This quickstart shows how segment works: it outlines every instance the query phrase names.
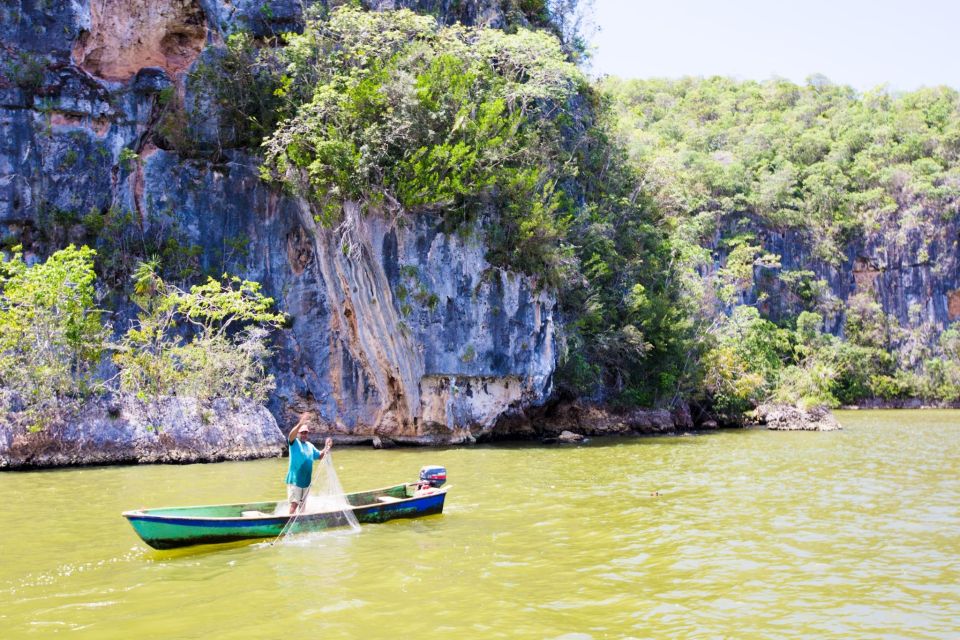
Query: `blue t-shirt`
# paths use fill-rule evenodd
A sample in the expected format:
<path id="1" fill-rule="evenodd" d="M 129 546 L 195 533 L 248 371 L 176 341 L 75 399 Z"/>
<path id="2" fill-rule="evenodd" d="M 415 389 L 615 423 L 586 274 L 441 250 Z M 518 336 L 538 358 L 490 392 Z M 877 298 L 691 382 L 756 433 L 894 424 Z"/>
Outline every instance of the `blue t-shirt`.
<path id="1" fill-rule="evenodd" d="M 321 452 L 311 443 L 297 438 L 289 445 L 289 454 L 290 460 L 289 469 L 286 479 L 286 484 L 294 484 L 301 488 L 305 488 L 311 485 L 313 460 L 320 458 Z"/>

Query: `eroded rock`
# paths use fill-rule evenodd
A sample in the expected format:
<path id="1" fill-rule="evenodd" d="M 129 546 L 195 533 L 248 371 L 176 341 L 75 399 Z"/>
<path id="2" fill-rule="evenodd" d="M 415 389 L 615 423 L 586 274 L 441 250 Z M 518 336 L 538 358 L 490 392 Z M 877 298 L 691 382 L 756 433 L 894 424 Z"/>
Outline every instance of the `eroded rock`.
<path id="1" fill-rule="evenodd" d="M 587 436 L 622 435 L 648 435 L 673 434 L 693 426 L 688 407 L 678 407 L 673 410 L 663 409 L 639 409 L 628 411 L 616 410 L 604 405 L 581 401 L 565 401 L 542 407 L 531 407 L 526 410 L 515 409 L 504 413 L 490 434 L 493 439 L 538 438 L 548 441 L 555 441 L 566 431 Z"/>
<path id="2" fill-rule="evenodd" d="M 582 434 L 576 433 L 567 430 L 563 430 L 557 438 L 560 443 L 578 443 L 582 442 L 586 439 Z"/>
<path id="3" fill-rule="evenodd" d="M 167 398 L 151 403 L 144 403 L 132 398 L 106 399 L 86 405 L 75 415 L 62 417 L 53 425 L 36 432 L 10 422 L 8 415 L 0 424 L 0 468 L 33 468 L 78 465 L 140 463 L 184 463 L 250 459 L 281 456 L 285 448 L 285 441 L 274 418 L 266 408 L 247 401 L 216 400 L 206 406 L 193 399 Z"/>
<path id="4" fill-rule="evenodd" d="M 830 431 L 843 429 L 830 410 L 823 406 L 818 406 L 805 410 L 794 406 L 781 404 L 762 404 L 756 410 L 757 421 L 772 430 L 789 430 Z"/>
<path id="5" fill-rule="evenodd" d="M 195 0 L 95 0 L 90 3 L 90 27 L 77 38 L 73 52 L 74 62 L 90 74 L 106 80 L 124 82 L 134 77 L 144 67 L 160 67 L 171 75 L 183 72 L 197 59 L 206 42 L 206 20 L 200 4 Z"/>

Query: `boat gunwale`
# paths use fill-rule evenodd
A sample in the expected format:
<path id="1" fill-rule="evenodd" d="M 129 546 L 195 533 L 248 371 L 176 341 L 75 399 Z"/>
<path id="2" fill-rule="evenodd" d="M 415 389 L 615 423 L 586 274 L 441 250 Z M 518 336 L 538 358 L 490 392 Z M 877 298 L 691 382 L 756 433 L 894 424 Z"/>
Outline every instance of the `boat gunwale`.
<path id="1" fill-rule="evenodd" d="M 272 514 L 254 517 L 234 516 L 225 517 L 151 514 L 150 511 L 159 510 L 212 508 L 245 505 L 271 504 L 276 505 L 285 501 L 264 501 L 251 503 L 228 503 L 212 505 L 201 505 L 178 507 L 156 507 L 151 509 L 129 510 L 120 514 L 129 520 L 134 519 L 154 521 L 189 520 L 201 522 L 247 522 L 252 523 L 270 520 L 287 520 L 292 517 L 307 518 L 314 516 L 321 516 L 338 511 L 302 512 L 298 514 Z M 448 487 L 438 488 L 436 492 L 419 496 L 411 496 L 387 503 L 372 502 L 361 505 L 350 505 L 352 511 L 389 504 L 394 505 L 446 493 Z M 365 494 L 375 494 L 402 487 L 415 486 L 418 482 L 397 484 L 375 489 L 344 494 L 346 496 Z"/>

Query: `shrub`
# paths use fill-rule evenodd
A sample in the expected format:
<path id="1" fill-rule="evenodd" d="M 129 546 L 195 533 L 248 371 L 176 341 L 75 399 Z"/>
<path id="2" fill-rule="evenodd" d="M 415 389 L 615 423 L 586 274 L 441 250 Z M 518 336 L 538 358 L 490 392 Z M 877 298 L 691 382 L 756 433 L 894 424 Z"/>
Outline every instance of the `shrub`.
<path id="1" fill-rule="evenodd" d="M 121 389 L 142 399 L 168 395 L 190 396 L 203 400 L 221 397 L 248 398 L 261 404 L 273 386 L 273 378 L 265 374 L 264 363 L 270 352 L 266 342 L 269 330 L 281 326 L 285 316 L 269 311 L 274 301 L 261 293 L 259 284 L 225 276 L 222 280 L 209 278 L 205 284 L 193 286 L 187 291 L 165 282 L 158 276 L 156 263 L 142 263 L 134 275 L 135 300 L 142 309 L 137 320 L 116 347 L 114 361 L 120 369 Z"/>
<path id="2" fill-rule="evenodd" d="M 555 277 L 562 262 L 555 254 L 565 228 L 557 212 L 562 202 L 555 188 L 569 154 L 564 148 L 558 122 L 585 80 L 567 60 L 555 36 L 519 28 L 513 35 L 491 29 L 440 26 L 434 18 L 406 11 L 370 12 L 341 6 L 325 21 L 309 21 L 302 35 L 289 35 L 286 46 L 260 55 L 275 55 L 284 73 L 277 91 L 289 115 L 265 142 L 264 176 L 302 193 L 315 204 L 318 219 L 327 224 L 337 222 L 344 199 L 394 210 L 436 211 L 458 222 L 474 215 L 486 201 L 497 201 L 503 221 L 495 245 L 505 247 L 523 270 Z"/>
<path id="3" fill-rule="evenodd" d="M 95 303 L 93 260 L 96 252 L 89 248 L 70 246 L 54 253 L 45 262 L 27 266 L 19 250 L 0 267 L 0 381 L 7 395 L 8 409 L 19 409 L 31 428 L 40 428 L 61 411 L 91 393 L 95 386 L 93 372 L 100 359 L 108 332 Z"/>

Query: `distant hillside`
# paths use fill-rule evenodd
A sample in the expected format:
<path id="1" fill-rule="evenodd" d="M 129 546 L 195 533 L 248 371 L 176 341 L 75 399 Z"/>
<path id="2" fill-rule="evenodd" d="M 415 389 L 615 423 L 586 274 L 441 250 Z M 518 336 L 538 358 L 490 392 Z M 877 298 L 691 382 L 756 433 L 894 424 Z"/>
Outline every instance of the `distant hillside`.
<path id="1" fill-rule="evenodd" d="M 942 358 L 956 358 L 951 332 L 943 332 L 960 317 L 960 265 L 958 261 L 958 214 L 960 210 L 960 93 L 944 86 L 895 95 L 881 88 L 864 94 L 814 76 L 803 86 L 784 81 L 740 82 L 724 78 L 626 81 L 606 79 L 601 88 L 613 102 L 623 140 L 643 188 L 671 223 L 677 243 L 687 243 L 688 267 L 703 275 L 705 307 L 730 314 L 737 305 L 754 305 L 763 317 L 790 328 L 801 311 L 820 314 L 823 329 L 857 346 L 880 352 L 858 364 L 875 381 L 841 394 L 844 401 L 855 401 L 860 394 L 954 396 L 956 382 L 941 379 Z"/>

